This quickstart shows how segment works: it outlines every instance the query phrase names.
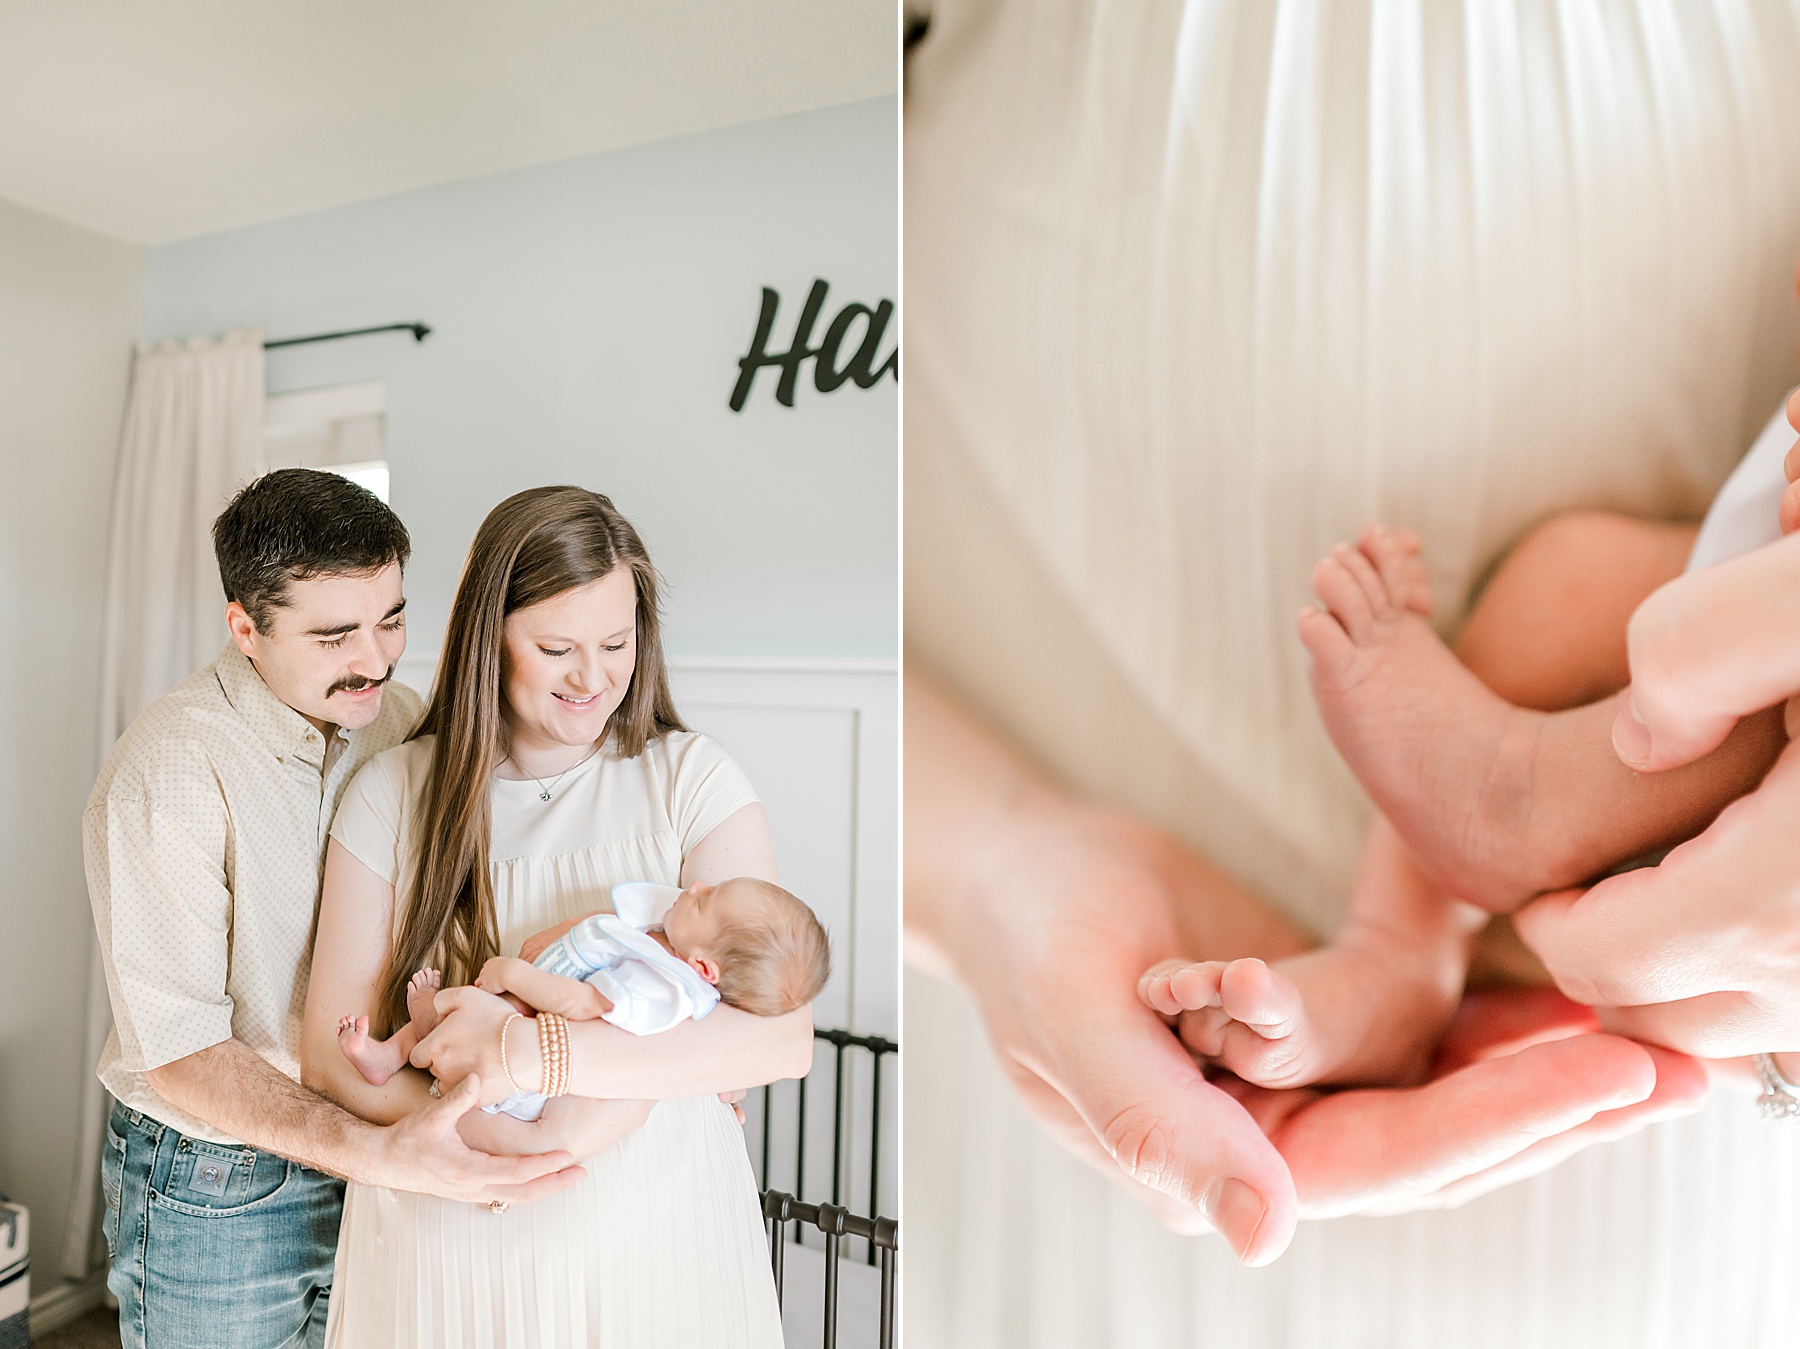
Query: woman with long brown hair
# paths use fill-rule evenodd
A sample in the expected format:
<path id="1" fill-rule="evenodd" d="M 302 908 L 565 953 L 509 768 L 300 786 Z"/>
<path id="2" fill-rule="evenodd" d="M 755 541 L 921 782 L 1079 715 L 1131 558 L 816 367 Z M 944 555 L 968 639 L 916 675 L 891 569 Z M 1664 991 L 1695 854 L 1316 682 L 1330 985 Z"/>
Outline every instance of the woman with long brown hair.
<path id="1" fill-rule="evenodd" d="M 606 907 L 611 885 L 631 879 L 686 885 L 744 875 L 777 878 L 766 818 L 746 778 L 715 742 L 682 726 L 667 688 L 654 569 L 636 533 L 605 497 L 573 486 L 521 492 L 495 508 L 478 530 L 454 600 L 429 710 L 409 742 L 374 759 L 351 785 L 332 828 L 307 1007 L 304 1055 L 308 1082 L 368 1119 L 387 1122 L 420 1108 L 430 1079 L 411 1069 L 374 1088 L 338 1052 L 337 1017 L 366 1009 L 390 1030 L 406 1022 L 406 980 L 421 966 L 443 969 L 445 985 L 470 984 L 488 958 Z M 810 1058 L 810 1013 L 763 1019 L 722 1006 L 704 1021 L 638 1041 L 598 1021 L 569 1026 L 566 1075 L 578 1095 L 646 1098 L 599 1112 L 573 1151 L 586 1158 L 586 1174 L 564 1192 L 506 1210 L 352 1185 L 347 1195 L 327 1339 L 333 1345 L 780 1345 L 780 1327 L 752 1176 L 732 1110 L 715 1094 L 803 1071 Z M 532 1086 L 545 1076 L 535 1036 L 514 1026 L 510 1072 Z M 498 1101 L 512 1086 L 500 1077 L 478 1083 L 481 1101 Z"/>

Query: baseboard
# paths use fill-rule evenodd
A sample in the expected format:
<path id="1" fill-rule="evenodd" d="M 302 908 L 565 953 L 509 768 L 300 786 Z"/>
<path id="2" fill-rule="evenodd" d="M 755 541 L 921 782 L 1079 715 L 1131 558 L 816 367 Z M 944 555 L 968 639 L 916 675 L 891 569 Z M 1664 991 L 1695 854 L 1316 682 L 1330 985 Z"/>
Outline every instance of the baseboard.
<path id="1" fill-rule="evenodd" d="M 35 1340 L 76 1320 L 101 1304 L 106 1291 L 105 1272 L 100 1271 L 81 1281 L 64 1280 L 31 1300 L 29 1314 L 31 1338 Z"/>

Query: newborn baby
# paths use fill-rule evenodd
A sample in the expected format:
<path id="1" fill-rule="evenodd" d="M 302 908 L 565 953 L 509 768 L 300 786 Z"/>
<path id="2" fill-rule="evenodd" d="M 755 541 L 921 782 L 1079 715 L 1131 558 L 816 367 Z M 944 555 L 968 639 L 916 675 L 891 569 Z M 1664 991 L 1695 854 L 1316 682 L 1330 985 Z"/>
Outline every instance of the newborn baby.
<path id="1" fill-rule="evenodd" d="M 1285 961 L 1163 962 L 1139 980 L 1143 1001 L 1176 1024 L 1187 1047 L 1261 1086 L 1420 1081 L 1463 990 L 1472 940 L 1491 914 L 1511 911 L 1540 893 L 1582 883 L 1696 834 L 1730 801 L 1755 787 L 1786 743 L 1780 706 L 1745 717 L 1714 753 L 1681 769 L 1642 775 L 1624 765 L 1611 740 L 1628 678 L 1623 620 L 1648 588 L 1674 577 L 1689 534 L 1678 527 L 1594 515 L 1567 519 L 1502 567 L 1472 615 L 1463 640 L 1492 633 L 1472 673 L 1430 627 L 1431 590 L 1416 536 L 1375 525 L 1319 563 L 1312 581 L 1321 607 L 1304 610 L 1298 622 L 1326 730 L 1377 806 L 1346 924 L 1331 945 Z M 1781 503 L 1800 458 L 1786 453 L 1795 435 L 1778 414 L 1714 503 L 1686 562 L 1691 571 L 1771 542 L 1793 524 Z"/>
<path id="2" fill-rule="evenodd" d="M 524 1014 L 549 1010 L 573 1020 L 601 1019 L 639 1036 L 664 1031 L 687 1019 L 703 1019 L 720 1001 L 759 1016 L 779 1016 L 812 1002 L 830 977 L 829 938 L 810 908 L 780 886 L 745 876 L 714 885 L 696 884 L 685 889 L 645 882 L 622 883 L 610 890 L 615 912 L 591 915 L 555 940 L 531 964 L 513 957 L 489 960 L 476 984 L 508 999 Z M 414 1046 L 436 1026 L 437 970 L 422 970 L 413 977 L 407 1000 L 410 1020 L 384 1042 L 369 1037 L 367 1016 L 343 1017 L 338 1033 L 342 1050 L 368 1082 L 379 1086 L 407 1062 Z M 565 1145 L 559 1139 L 585 1107 L 616 1105 L 518 1090 L 485 1112 L 553 1126 L 554 1135 L 533 1131 L 528 1142 L 503 1128 L 463 1130 L 464 1140 L 489 1152 L 536 1152 Z"/>

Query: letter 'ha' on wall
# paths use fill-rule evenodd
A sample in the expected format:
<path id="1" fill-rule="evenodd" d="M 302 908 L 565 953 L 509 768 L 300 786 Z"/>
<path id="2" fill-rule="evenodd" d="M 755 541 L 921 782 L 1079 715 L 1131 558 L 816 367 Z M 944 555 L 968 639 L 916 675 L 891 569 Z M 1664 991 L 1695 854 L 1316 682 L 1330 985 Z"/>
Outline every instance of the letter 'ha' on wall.
<path id="1" fill-rule="evenodd" d="M 874 308 L 854 302 L 843 305 L 829 323 L 818 346 L 809 345 L 827 301 L 829 286 L 823 278 L 814 281 L 801 309 L 786 351 L 769 352 L 780 305 L 779 292 L 764 286 L 756 329 L 748 350 L 738 363 L 740 373 L 729 402 L 734 413 L 743 411 L 759 372 L 767 367 L 779 370 L 774 396 L 780 405 L 792 408 L 803 364 L 813 361 L 813 386 L 821 394 L 831 394 L 850 382 L 860 389 L 870 389 L 888 374 L 898 380 L 898 348 L 896 343 L 883 359 L 880 354 L 895 307 L 891 300 L 881 299 Z"/>

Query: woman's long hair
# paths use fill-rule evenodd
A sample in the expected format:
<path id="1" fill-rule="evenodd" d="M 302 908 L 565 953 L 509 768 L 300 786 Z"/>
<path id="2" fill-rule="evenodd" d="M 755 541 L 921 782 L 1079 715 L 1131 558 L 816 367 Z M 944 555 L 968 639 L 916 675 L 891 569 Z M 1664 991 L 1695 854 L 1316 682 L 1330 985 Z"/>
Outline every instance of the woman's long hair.
<path id="1" fill-rule="evenodd" d="M 530 489 L 506 499 L 487 516 L 474 539 L 455 595 L 429 708 L 412 736 L 434 735 L 429 776 L 417 806 L 414 880 L 397 928 L 381 986 L 380 1013 L 390 1031 L 406 1021 L 405 990 L 413 971 L 434 962 L 444 970 L 446 986 L 473 981 L 487 959 L 499 953 L 496 913 L 489 866 L 491 832 L 490 783 L 509 750 L 502 712 L 504 625 L 507 615 L 594 582 L 622 567 L 630 568 L 636 588 L 635 669 L 624 696 L 607 721 L 605 736 L 621 757 L 636 757 L 651 739 L 683 729 L 670 695 L 662 646 L 656 572 L 638 535 L 605 496 L 572 485 Z"/>

